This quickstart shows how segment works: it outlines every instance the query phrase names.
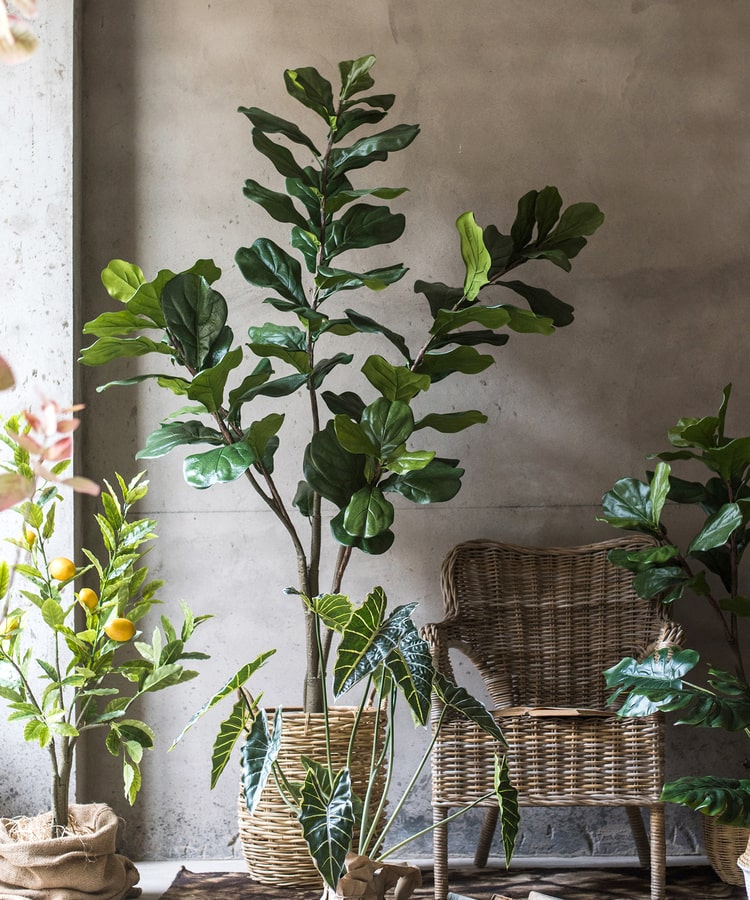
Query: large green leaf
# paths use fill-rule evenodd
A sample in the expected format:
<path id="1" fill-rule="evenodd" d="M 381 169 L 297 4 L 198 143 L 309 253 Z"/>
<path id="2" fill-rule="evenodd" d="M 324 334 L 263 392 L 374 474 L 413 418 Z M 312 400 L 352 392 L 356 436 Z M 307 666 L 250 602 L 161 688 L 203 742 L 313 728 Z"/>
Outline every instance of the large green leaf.
<path id="1" fill-rule="evenodd" d="M 573 238 L 592 235 L 601 225 L 604 220 L 604 215 L 594 203 L 583 202 L 572 204 L 563 211 L 557 226 L 549 236 L 549 241 L 559 242 Z"/>
<path id="2" fill-rule="evenodd" d="M 330 82 L 326 79 L 313 67 L 302 67 L 294 69 L 287 69 L 284 73 L 284 78 L 287 91 L 291 96 L 323 118 L 329 124 L 335 115 L 333 92 Z"/>
<path id="3" fill-rule="evenodd" d="M 93 335 L 97 337 L 116 337 L 136 331 L 155 327 L 153 322 L 148 318 L 136 315 L 125 309 L 112 312 L 106 312 L 84 325 L 83 333 Z"/>
<path id="4" fill-rule="evenodd" d="M 361 606 L 355 609 L 342 637 L 334 667 L 334 693 L 337 698 L 363 678 L 372 674 L 383 662 L 387 656 L 398 644 L 407 626 L 405 622 L 416 604 L 398 607 L 387 619 L 383 620 L 387 601 L 383 588 L 377 587 L 370 592 Z"/>
<path id="5" fill-rule="evenodd" d="M 418 365 L 414 369 L 417 373 L 429 375 L 433 381 L 437 380 L 451 374 L 458 373 L 473 375 L 485 370 L 495 362 L 491 355 L 481 354 L 470 346 L 462 346 L 448 352 L 435 353 L 431 352 L 425 353 Z"/>
<path id="6" fill-rule="evenodd" d="M 445 502 L 452 499 L 459 491 L 461 486 L 461 480 L 464 470 L 438 459 L 433 459 L 427 466 L 422 469 L 405 473 L 388 482 L 384 489 L 395 491 L 414 503 L 425 504 L 436 502 Z"/>
<path id="7" fill-rule="evenodd" d="M 455 710 L 503 745 L 505 745 L 505 740 L 499 725 L 491 714 L 482 703 L 466 691 L 463 687 L 456 685 L 436 670 L 433 680 L 433 687 L 439 699 L 447 706 Z"/>
<path id="8" fill-rule="evenodd" d="M 270 650 L 259 655 L 252 661 L 244 665 L 192 716 L 180 734 L 172 743 L 171 750 L 203 715 L 223 699 L 241 688 L 247 681 L 276 651 Z"/>
<path id="9" fill-rule="evenodd" d="M 211 288 L 206 278 L 186 272 L 176 276 L 165 284 L 161 294 L 161 304 L 167 327 L 174 338 L 179 343 L 187 365 L 195 370 L 201 370 L 214 344 L 223 332 L 227 318 L 227 304 L 222 295 Z"/>
<path id="10" fill-rule="evenodd" d="M 495 753 L 494 778 L 494 789 L 499 808 L 503 844 L 506 862 L 506 866 L 509 866 L 513 853 L 520 822 L 518 796 L 517 792 L 510 781 L 507 757 L 503 756 L 502 761 Z"/>
<path id="11" fill-rule="evenodd" d="M 172 351 L 166 343 L 157 343 L 143 335 L 133 338 L 101 337 L 90 346 L 82 349 L 79 360 L 83 365 L 94 366 L 102 365 L 119 358 L 131 358 L 145 355 L 154 352 L 171 355 Z"/>
<path id="12" fill-rule="evenodd" d="M 339 66 L 339 71 L 341 82 L 340 98 L 343 102 L 350 100 L 353 95 L 369 89 L 374 85 L 374 80 L 369 73 L 376 61 L 376 56 L 369 54 L 353 60 L 340 61 Z"/>
<path id="13" fill-rule="evenodd" d="M 382 357 L 377 355 L 370 355 L 362 366 L 362 372 L 370 383 L 389 401 L 401 401 L 408 402 L 420 392 L 428 390 L 430 386 L 430 378 L 425 375 L 415 375 L 407 366 L 394 366 Z"/>
<path id="14" fill-rule="evenodd" d="M 402 264 L 370 270 L 362 273 L 357 273 L 346 270 L 322 266 L 318 268 L 314 282 L 319 290 L 319 297 L 321 301 L 340 291 L 357 289 L 361 287 L 366 287 L 371 290 L 379 291 L 398 281 L 403 277 L 407 270 Z"/>
<path id="15" fill-rule="evenodd" d="M 326 628 L 342 633 L 350 621 L 354 610 L 353 605 L 349 597 L 339 594 L 324 594 L 311 598 L 302 597 L 305 603 L 321 620 Z"/>
<path id="16" fill-rule="evenodd" d="M 385 664 L 408 704 L 415 723 L 419 725 L 425 725 L 429 717 L 434 669 L 429 647 L 426 641 L 420 637 L 413 620 L 409 619 L 399 643 L 386 657 Z"/>
<path id="17" fill-rule="evenodd" d="M 240 107 L 238 111 L 246 116 L 251 122 L 257 132 L 266 133 L 280 133 L 292 141 L 308 148 L 316 157 L 321 155 L 310 138 L 301 131 L 297 125 L 256 107 Z"/>
<path id="18" fill-rule="evenodd" d="M 467 300 L 471 301 L 475 300 L 479 292 L 488 282 L 488 274 L 491 264 L 491 259 L 484 242 L 482 228 L 476 223 L 473 212 L 467 212 L 458 217 L 456 224 L 459 233 L 461 254 L 466 268 L 463 293 Z"/>
<path id="19" fill-rule="evenodd" d="M 189 399 L 199 402 L 204 406 L 208 413 L 215 413 L 224 406 L 224 393 L 229 373 L 241 364 L 243 357 L 242 347 L 237 347 L 225 354 L 219 363 L 209 368 L 205 368 L 194 377 L 187 392 Z"/>
<path id="20" fill-rule="evenodd" d="M 343 524 L 348 533 L 354 536 L 368 539 L 375 537 L 388 530 L 393 523 L 394 515 L 393 505 L 388 501 L 380 488 L 374 485 L 367 485 L 354 493 L 346 507 L 344 513 Z"/>
<path id="21" fill-rule="evenodd" d="M 333 222 L 328 230 L 325 245 L 325 256 L 328 261 L 340 254 L 353 249 L 362 249 L 397 241 L 403 233 L 405 226 L 405 217 L 401 214 L 393 214 L 387 207 L 364 204 L 356 204 L 347 210 L 341 218 Z"/>
<path id="22" fill-rule="evenodd" d="M 205 489 L 217 483 L 229 483 L 241 477 L 248 468 L 256 462 L 256 456 L 247 443 L 241 441 L 230 445 L 186 457 L 183 466 L 183 470 L 185 481 L 192 486 L 199 489 Z"/>
<path id="23" fill-rule="evenodd" d="M 544 240 L 555 225 L 558 220 L 562 206 L 562 199 L 557 188 L 553 186 L 547 186 L 538 193 L 535 201 L 534 212 L 537 230 L 537 241 L 540 242 Z"/>
<path id="24" fill-rule="evenodd" d="M 414 419 L 413 414 L 408 404 L 397 400 L 393 401 L 380 397 L 364 409 L 360 423 L 363 431 L 370 439 L 376 448 L 380 458 L 386 458 L 405 442 L 414 431 Z"/>
<path id="25" fill-rule="evenodd" d="M 303 471 L 305 479 L 316 492 L 342 509 L 346 507 L 352 495 L 366 484 L 364 473 L 365 456 L 350 454 L 341 446 L 336 437 L 333 422 L 329 422 L 323 430 L 314 435 L 304 452 Z"/>
<path id="26" fill-rule="evenodd" d="M 352 845 L 354 826 L 351 779 L 349 769 L 343 769 L 336 775 L 332 784 L 323 785 L 316 769 L 311 767 L 307 772 L 302 789 L 302 799 L 299 816 L 304 838 L 308 845 L 312 858 L 328 886 L 335 888 L 344 870 L 345 858 Z"/>
<path id="27" fill-rule="evenodd" d="M 602 506 L 603 514 L 598 520 L 603 521 L 615 527 L 640 531 L 650 534 L 656 533 L 657 529 L 654 521 L 650 487 L 637 479 L 627 477 L 617 481 L 611 490 L 602 497 Z"/>
<path id="28" fill-rule="evenodd" d="M 287 194 L 274 191 L 260 184 L 252 179 L 247 179 L 243 188 L 243 192 L 246 197 L 259 205 L 276 221 L 296 225 L 305 230 L 310 227 L 308 222 L 299 212 L 290 198 Z"/>
<path id="29" fill-rule="evenodd" d="M 274 720 L 273 735 L 269 733 L 268 723 L 265 710 L 261 709 L 254 720 L 247 738 L 242 747 L 241 762 L 241 781 L 247 809 L 250 814 L 254 812 L 278 754 L 282 736 L 282 710 L 279 706 L 276 711 Z"/>
<path id="30" fill-rule="evenodd" d="M 257 151 L 269 159 L 279 173 L 286 179 L 293 179 L 305 184 L 310 184 L 311 180 L 308 173 L 299 165 L 291 152 L 285 147 L 268 138 L 262 129 L 254 128 L 252 132 L 252 138 L 253 144 Z"/>
<path id="31" fill-rule="evenodd" d="M 536 222 L 536 203 L 539 191 L 531 190 L 521 197 L 518 202 L 516 217 L 511 228 L 511 234 L 515 249 L 519 250 L 527 245 L 531 240 Z"/>
<path id="32" fill-rule="evenodd" d="M 428 301 L 432 315 L 434 318 L 441 309 L 451 309 L 464 298 L 463 288 L 450 287 L 441 282 L 427 282 L 419 280 L 414 283 L 414 292 L 424 294 Z"/>
<path id="33" fill-rule="evenodd" d="M 508 288 L 526 300 L 532 312 L 539 316 L 550 318 L 556 327 L 563 327 L 572 323 L 574 319 L 572 306 L 562 301 L 545 289 L 532 286 L 516 280 L 497 282 L 502 286 Z"/>
<path id="34" fill-rule="evenodd" d="M 733 439 L 719 447 L 713 447 L 706 450 L 703 455 L 704 462 L 720 475 L 725 481 L 731 481 L 747 477 L 747 471 L 750 464 L 750 436 Z"/>
<path id="35" fill-rule="evenodd" d="M 368 166 L 371 162 L 380 161 L 385 161 L 390 153 L 404 149 L 414 140 L 419 132 L 419 126 L 402 124 L 382 132 L 361 139 L 349 147 L 333 149 L 330 159 L 331 163 L 330 170 L 332 175 L 340 175 L 347 171 Z"/>
<path id="36" fill-rule="evenodd" d="M 248 282 L 257 286 L 274 290 L 286 299 L 305 306 L 306 300 L 302 284 L 302 274 L 299 262 L 268 238 L 259 238 L 248 248 L 240 248 L 235 255 L 235 259 L 242 274 Z"/>
<path id="37" fill-rule="evenodd" d="M 278 440 L 276 436 L 283 423 L 285 418 L 284 414 L 278 413 L 271 413 L 262 419 L 252 423 L 248 431 L 246 439 L 248 445 L 253 452 L 258 463 L 262 464 L 264 469 L 270 473 L 273 469 L 273 456 L 278 446 Z"/>
<path id="38" fill-rule="evenodd" d="M 679 699 L 683 686 L 683 676 L 695 667 L 700 657 L 694 650 L 674 650 L 664 649 L 641 660 L 630 657 L 624 658 L 614 666 L 604 672 L 607 687 L 616 689 L 609 702 L 620 699 L 624 695 L 624 703 L 618 711 L 619 716 L 642 716 L 651 714 L 674 699 Z"/>
<path id="39" fill-rule="evenodd" d="M 439 432 L 450 434 L 459 432 L 476 424 L 484 424 L 489 420 L 484 413 L 476 410 L 467 410 L 469 411 L 442 414 L 432 413 L 425 416 L 414 424 L 414 431 L 426 428 L 431 428 Z"/>
<path id="40" fill-rule="evenodd" d="M 750 779 L 734 779 L 711 776 L 684 776 L 665 785 L 661 796 L 662 800 L 683 805 L 709 816 L 726 825 L 750 828 Z"/>
<path id="41" fill-rule="evenodd" d="M 329 214 L 333 214 L 347 204 L 368 196 L 389 200 L 397 198 L 406 192 L 407 188 L 376 188 L 354 189 L 349 187 L 345 187 L 332 193 L 327 197 L 326 206 L 326 210 Z"/>
<path id="42" fill-rule="evenodd" d="M 377 456 L 379 451 L 372 440 L 358 423 L 352 422 L 348 416 L 341 414 L 334 417 L 334 426 L 337 440 L 342 447 L 350 453 Z"/>
<path id="43" fill-rule="evenodd" d="M 708 519 L 699 533 L 692 541 L 688 548 L 688 554 L 709 550 L 724 545 L 743 523 L 743 515 L 739 505 L 735 503 L 729 503 L 724 506 L 714 515 Z"/>
<path id="44" fill-rule="evenodd" d="M 435 336 L 440 336 L 463 327 L 468 324 L 480 324 L 489 329 L 496 329 L 508 324 L 511 318 L 511 314 L 509 310 L 502 306 L 489 307 L 480 305 L 474 305 L 460 310 L 439 310 L 437 314 L 433 325 L 429 332 Z"/>
<path id="45" fill-rule="evenodd" d="M 405 340 L 401 335 L 376 322 L 372 319 L 362 315 L 351 309 L 345 311 L 348 320 L 356 330 L 362 333 L 380 333 L 385 337 L 395 346 L 409 363 L 411 360 L 411 356 Z M 381 357 L 369 357 L 368 364 L 370 359 L 381 359 Z M 391 398 L 394 399 L 403 399 L 401 398 Z"/>

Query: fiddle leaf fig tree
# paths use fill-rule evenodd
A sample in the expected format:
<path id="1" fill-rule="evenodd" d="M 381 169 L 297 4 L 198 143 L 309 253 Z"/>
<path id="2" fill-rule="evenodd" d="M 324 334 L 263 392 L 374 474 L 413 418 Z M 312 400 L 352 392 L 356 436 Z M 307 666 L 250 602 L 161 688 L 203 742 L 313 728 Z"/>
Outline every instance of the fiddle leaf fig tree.
<path id="1" fill-rule="evenodd" d="M 632 478 L 622 478 L 604 496 L 601 520 L 619 528 L 647 533 L 655 537 L 657 545 L 638 551 L 615 550 L 610 552 L 610 561 L 633 572 L 635 589 L 643 598 L 659 598 L 668 603 L 682 602 L 684 594 L 697 599 L 721 627 L 731 657 L 734 673 L 708 665 L 706 684 L 696 684 L 685 678 L 701 660 L 696 650 L 666 647 L 642 660 L 626 658 L 605 673 L 608 685 L 615 689 L 613 698 L 625 698 L 617 714 L 639 716 L 659 710 L 679 712 L 678 724 L 743 732 L 750 738 L 750 694 L 744 662 L 741 623 L 750 616 L 750 600 L 743 594 L 740 577 L 741 565 L 750 535 L 750 436 L 729 437 L 724 429 L 731 387 L 725 386 L 718 415 L 699 418 L 681 418 L 668 434 L 672 449 L 654 455 L 659 461 L 645 482 Z M 664 785 L 663 799 L 694 808 L 727 824 L 750 827 L 750 780 L 690 775 Z M 668 501 L 701 509 L 703 517 L 694 536 L 681 547 L 670 535 L 662 515 Z M 705 468 L 704 480 L 686 480 L 673 474 L 671 463 L 686 462 L 693 474 L 697 463 Z"/>
<path id="2" fill-rule="evenodd" d="M 415 290 L 426 302 L 425 334 L 415 350 L 395 328 L 343 302 L 348 292 L 364 299 L 401 281 L 408 270 L 402 262 L 365 264 L 366 250 L 396 243 L 405 230 L 405 218 L 388 207 L 406 188 L 359 186 L 363 170 L 408 147 L 420 132 L 417 125 L 400 124 L 372 133 L 394 105 L 394 94 L 371 94 L 373 55 L 339 63 L 339 91 L 313 67 L 286 70 L 286 90 L 319 125 L 310 135 L 295 123 L 254 106 L 239 108 L 250 124 L 253 146 L 277 171 L 282 191 L 248 178 L 243 194 L 276 221 L 290 226 L 288 247 L 262 236 L 235 254 L 238 269 L 277 320 L 249 326 L 247 342 L 235 342 L 227 301 L 214 286 L 221 272 L 211 260 L 200 260 L 184 271 L 161 270 L 150 281 L 136 264 L 114 259 L 101 274 L 106 290 L 121 306 L 88 322 L 83 330 L 97 339 L 82 352 L 81 362 L 95 367 L 119 358 L 149 356 L 162 363 L 156 370 L 102 386 L 132 385 L 149 379 L 176 395 L 180 406 L 148 438 L 138 457 L 157 458 L 177 447 L 194 447 L 183 463 L 186 482 L 201 490 L 244 477 L 285 528 L 295 553 L 299 594 L 315 598 L 319 593 L 325 503 L 331 505 L 330 538 L 337 550 L 330 592 L 338 595 L 353 550 L 382 555 L 394 542 L 394 494 L 420 504 L 450 501 L 459 490 L 464 469 L 430 449 L 427 432 L 456 433 L 487 420 L 480 410 L 447 410 L 433 399 L 433 386 L 450 377 L 478 375 L 495 361 L 489 349 L 506 344 L 509 331 L 547 335 L 573 321 L 573 308 L 542 288 L 519 281 L 510 273 L 531 261 L 546 260 L 566 271 L 604 219 L 593 203 L 575 203 L 565 209 L 555 186 L 527 192 L 521 199 L 510 233 L 479 225 L 470 211 L 456 220 L 463 269 L 457 286 L 417 280 Z M 302 394 L 309 412 L 309 434 L 300 460 L 280 450 L 290 431 L 284 412 L 293 394 Z M 306 710 L 322 709 L 316 618 L 302 605 L 307 624 Z M 294 466 L 301 479 L 293 497 L 281 496 L 275 469 Z M 362 374 L 357 388 L 353 373 L 346 376 L 347 391 L 335 391 L 342 368 L 353 366 Z M 397 325 L 414 315 L 412 298 L 391 314 Z M 363 343 L 383 346 L 371 355 L 355 358 Z M 324 657 L 330 648 L 330 631 L 322 643 Z M 264 413 L 257 417 L 253 411 L 260 397 Z M 266 412 L 275 400 L 278 412 Z"/>

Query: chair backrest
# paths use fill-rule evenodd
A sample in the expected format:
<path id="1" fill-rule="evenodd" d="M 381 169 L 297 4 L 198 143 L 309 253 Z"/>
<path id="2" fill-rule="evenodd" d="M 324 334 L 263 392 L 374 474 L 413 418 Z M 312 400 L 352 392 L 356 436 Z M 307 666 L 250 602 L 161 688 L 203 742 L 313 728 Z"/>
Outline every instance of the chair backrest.
<path id="1" fill-rule="evenodd" d="M 658 637 L 667 617 L 662 603 L 640 599 L 632 588 L 632 573 L 611 564 L 606 555 L 614 548 L 638 549 L 655 543 L 646 536 L 633 536 L 571 548 L 537 548 L 516 546 L 488 540 L 469 541 L 456 546 L 443 561 L 441 581 L 451 643 L 462 648 L 477 666 L 496 706 L 550 706 L 604 709 L 609 692 L 601 672 L 627 655 L 638 655 Z"/>

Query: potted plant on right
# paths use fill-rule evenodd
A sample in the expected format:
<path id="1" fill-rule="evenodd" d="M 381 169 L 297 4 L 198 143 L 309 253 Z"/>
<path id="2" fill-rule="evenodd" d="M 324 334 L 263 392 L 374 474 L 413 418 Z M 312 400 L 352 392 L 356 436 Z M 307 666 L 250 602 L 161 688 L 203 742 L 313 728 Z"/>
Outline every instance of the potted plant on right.
<path id="1" fill-rule="evenodd" d="M 83 328 L 97 340 L 81 352 L 81 363 L 98 367 L 119 358 L 150 357 L 165 365 L 103 386 L 138 384 L 148 379 L 177 398 L 179 410 L 163 419 L 137 456 L 148 459 L 189 448 L 182 470 L 187 483 L 200 490 L 243 478 L 279 520 L 290 539 L 297 575 L 280 578 L 280 590 L 293 583 L 300 596 L 315 598 L 321 594 L 320 574 L 326 548 L 332 548 L 330 594 L 338 595 L 354 552 L 385 554 L 395 540 L 393 494 L 418 504 L 450 501 L 459 491 L 463 472 L 457 460 L 438 456 L 424 436 L 431 430 L 451 435 L 487 420 L 480 410 L 446 410 L 432 404 L 433 388 L 448 378 L 477 376 L 495 361 L 477 348 L 503 346 L 510 331 L 548 335 L 574 321 L 572 307 L 544 289 L 519 281 L 515 271 L 533 261 L 548 261 L 566 272 L 604 218 L 595 203 L 574 203 L 566 208 L 556 187 L 524 193 L 508 233 L 492 225 L 481 228 L 470 211 L 456 220 L 463 268 L 460 285 L 419 281 L 414 285 L 429 309 L 424 336 L 414 349 L 397 329 L 341 302 L 349 291 L 382 291 L 400 281 L 408 270 L 400 262 L 366 269 L 341 266 L 342 254 L 395 243 L 405 230 L 405 218 L 382 203 L 399 197 L 406 188 L 354 186 L 354 175 L 408 147 L 420 131 L 417 125 L 401 124 L 373 134 L 370 127 L 384 120 L 395 100 L 394 94 L 372 94 L 374 56 L 340 62 L 338 90 L 312 66 L 285 70 L 286 91 L 323 125 L 312 137 L 295 123 L 257 107 L 240 108 L 251 124 L 253 146 L 283 177 L 283 192 L 247 179 L 243 193 L 277 221 L 291 226 L 289 250 L 263 236 L 236 252 L 237 266 L 265 305 L 287 321 L 251 325 L 248 344 L 236 343 L 228 321 L 229 305 L 214 285 L 221 273 L 212 260 L 201 260 L 182 272 L 163 269 L 151 280 L 133 263 L 115 259 L 103 270 L 102 281 L 119 309 L 104 311 Z M 333 632 L 303 602 L 299 604 L 307 626 L 301 729 L 327 707 L 322 675 L 328 663 Z M 309 432 L 300 454 L 288 440 L 282 449 L 286 410 L 293 395 L 300 395 L 309 413 Z M 359 357 L 359 388 L 350 375 L 341 391 L 328 389 L 361 350 L 365 336 L 383 341 L 384 354 L 369 352 Z M 282 496 L 276 469 L 291 465 L 298 485 L 292 496 Z M 244 845 L 251 872 L 263 850 Z M 350 136 L 364 127 L 365 134 L 352 142 Z M 279 853 L 292 842 L 276 841 Z M 393 315 L 404 319 L 406 306 Z"/>
<path id="2" fill-rule="evenodd" d="M 750 601 L 743 591 L 740 578 L 742 562 L 750 534 L 750 436 L 732 438 L 724 432 L 731 387 L 725 386 L 718 415 L 701 418 L 682 418 L 668 433 L 673 449 L 652 455 L 659 460 L 646 483 L 633 478 L 621 478 L 603 498 L 602 521 L 619 528 L 648 533 L 659 541 L 658 547 L 637 551 L 611 551 L 610 561 L 634 572 L 634 588 L 644 598 L 661 597 L 666 604 L 681 600 L 684 594 L 694 595 L 720 626 L 731 658 L 732 672 L 710 665 L 702 684 L 685 678 L 700 661 L 696 650 L 667 647 L 641 661 L 627 657 L 606 673 L 607 683 L 616 690 L 613 698 L 625 695 L 619 715 L 646 715 L 657 709 L 680 712 L 678 724 L 742 731 L 750 738 L 750 693 L 743 654 L 742 622 L 750 615 Z M 722 778 L 709 775 L 690 776 L 665 784 L 663 799 L 703 812 L 706 849 L 715 870 L 724 881 L 741 885 L 744 880 L 735 863 L 750 838 L 750 779 Z M 696 534 L 683 548 L 671 539 L 663 518 L 666 501 L 701 509 L 703 518 Z M 671 462 L 683 462 L 705 466 L 705 481 L 685 480 L 672 474 Z"/>

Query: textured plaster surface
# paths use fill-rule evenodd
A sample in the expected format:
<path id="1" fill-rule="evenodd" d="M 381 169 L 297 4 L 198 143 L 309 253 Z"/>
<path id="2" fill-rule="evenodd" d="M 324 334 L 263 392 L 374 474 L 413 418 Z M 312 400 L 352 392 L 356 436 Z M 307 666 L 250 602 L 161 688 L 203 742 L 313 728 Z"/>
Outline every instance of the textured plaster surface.
<path id="1" fill-rule="evenodd" d="M 388 557 L 355 559 L 345 587 L 357 598 L 373 584 L 383 584 L 393 602 L 418 601 L 420 623 L 441 617 L 438 564 L 456 541 L 484 536 L 534 544 L 579 544 L 611 535 L 596 519 L 601 494 L 622 474 L 643 475 L 647 452 L 664 448 L 666 431 L 681 416 L 715 413 L 724 384 L 736 383 L 728 430 L 746 433 L 750 410 L 744 330 L 748 275 L 748 44 L 750 13 L 745 3 L 504 0 L 384 2 L 192 0 L 84 0 L 82 10 L 81 321 L 111 307 L 97 275 L 113 256 L 136 261 L 148 275 L 212 255 L 225 272 L 218 287 L 228 299 L 235 334 L 270 317 L 232 264 L 235 250 L 264 234 L 282 242 L 286 232 L 241 196 L 245 177 L 281 186 L 266 162 L 252 151 L 249 126 L 236 107 L 253 104 L 310 125 L 282 87 L 286 66 L 314 65 L 332 76 L 339 60 L 374 52 L 377 90 L 398 95 L 390 122 L 419 122 L 423 130 L 415 145 L 368 172 L 367 184 L 408 185 L 410 192 L 391 205 L 407 215 L 407 232 L 397 248 L 368 253 L 367 266 L 403 259 L 411 269 L 404 284 L 355 304 L 416 340 L 424 326 L 423 309 L 409 287 L 415 278 L 456 283 L 463 278 L 453 221 L 470 208 L 480 223 L 510 227 L 517 198 L 531 187 L 557 184 L 566 202 L 595 200 L 608 218 L 568 275 L 544 266 L 527 276 L 575 305 L 577 322 L 550 338 L 514 336 L 481 378 L 444 385 L 445 408 L 479 408 L 490 416 L 487 425 L 444 440 L 440 452 L 460 458 L 467 471 L 460 495 L 447 506 L 397 508 L 395 548 Z M 201 637 L 212 657 L 199 680 L 152 699 L 142 713 L 156 725 L 160 740 L 144 766 L 144 789 L 133 811 L 121 801 L 117 767 L 99 747 L 88 748 L 84 795 L 111 802 L 128 820 L 124 847 L 137 858 L 237 855 L 234 773 L 212 793 L 207 790 L 211 740 L 218 718 L 208 719 L 168 756 L 165 750 L 195 708 L 244 661 L 270 645 L 280 650 L 256 683 L 270 703 L 299 704 L 302 661 L 300 613 L 281 590 L 294 580 L 294 563 L 284 535 L 242 482 L 198 493 L 183 485 L 179 453 L 149 464 L 152 489 L 144 511 L 157 517 L 161 539 L 150 556 L 153 573 L 168 580 L 164 596 L 174 610 L 179 597 L 215 616 Z M 135 453 L 167 407 L 150 387 L 94 393 L 99 382 L 150 370 L 136 363 L 83 373 L 83 395 L 89 407 L 84 464 L 97 477 L 136 472 Z M 627 854 L 633 851 L 621 812 L 536 810 L 525 813 L 518 851 L 525 855 Z M 669 736 L 669 774 L 702 771 L 743 773 L 744 747 L 723 737 L 671 729 Z M 669 852 L 695 854 L 700 844 L 694 817 L 669 809 Z M 697 647 L 719 662 L 718 633 L 688 602 L 679 613 Z M 397 778 L 403 782 L 426 737 L 406 725 Z M 301 409 L 290 403 L 282 437 L 301 451 Z M 429 819 L 429 787 L 424 783 L 408 812 L 409 825 Z M 470 854 L 470 824 L 455 825 L 452 851 Z M 278 461 L 281 486 L 296 485 L 300 472 Z"/>
<path id="2" fill-rule="evenodd" d="M 4 277 L 0 294 L 0 354 L 10 361 L 18 384 L 14 390 L 0 394 L 0 415 L 8 416 L 36 403 L 40 392 L 66 406 L 72 401 L 74 388 L 73 159 L 74 24 L 72 3 L 52 3 L 34 28 L 41 42 L 32 64 L 0 68 L 0 268 Z M 48 756 L 41 748 L 23 743 L 22 725 L 4 722 L 0 731 L 0 757 L 3 773 L 0 782 L 0 815 L 34 814 L 49 807 Z M 73 555 L 73 503 L 64 503 L 57 517 L 54 554 Z M 14 512 L 0 513 L 0 536 L 17 535 L 22 522 Z M 0 558 L 14 559 L 14 549 L 0 544 Z M 38 645 L 47 638 L 42 632 L 33 639 Z"/>

